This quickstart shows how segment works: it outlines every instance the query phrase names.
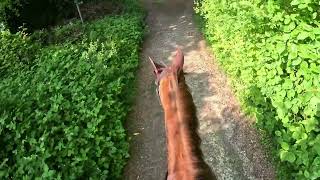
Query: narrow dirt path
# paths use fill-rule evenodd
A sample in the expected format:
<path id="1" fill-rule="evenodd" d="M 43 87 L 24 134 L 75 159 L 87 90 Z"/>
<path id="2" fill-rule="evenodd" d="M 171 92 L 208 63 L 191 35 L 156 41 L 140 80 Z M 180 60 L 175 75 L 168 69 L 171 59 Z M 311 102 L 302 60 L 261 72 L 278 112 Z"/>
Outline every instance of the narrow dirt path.
<path id="1" fill-rule="evenodd" d="M 184 70 L 187 74 L 186 81 L 190 88 L 195 103 L 197 108 L 200 125 L 199 133 L 202 139 L 202 148 L 206 161 L 215 173 L 219 179 L 234 179 L 238 180 L 247 179 L 275 179 L 274 170 L 272 166 L 268 161 L 260 144 L 260 138 L 248 119 L 241 114 L 238 104 L 229 86 L 226 78 L 215 63 L 213 58 L 196 26 L 193 21 L 193 0 L 144 0 L 144 5 L 148 12 L 147 22 L 150 30 L 150 32 L 144 44 L 138 76 L 138 92 L 134 108 L 126 125 L 131 139 L 130 159 L 125 169 L 124 176 L 124 180 L 155 180 L 164 179 L 166 171 L 166 146 L 163 116 L 163 112 L 158 101 L 155 90 L 154 79 L 151 67 L 148 60 L 149 55 L 157 61 L 161 60 L 168 64 L 175 53 L 176 47 L 181 47 L 185 55 L 185 65 Z"/>

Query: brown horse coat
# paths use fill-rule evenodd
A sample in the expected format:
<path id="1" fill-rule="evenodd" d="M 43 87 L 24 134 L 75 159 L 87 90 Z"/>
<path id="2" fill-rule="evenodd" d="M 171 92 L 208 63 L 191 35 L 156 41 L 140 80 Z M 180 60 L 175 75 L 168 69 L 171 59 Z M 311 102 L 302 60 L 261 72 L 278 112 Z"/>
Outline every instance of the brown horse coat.
<path id="1" fill-rule="evenodd" d="M 200 136 L 197 134 L 198 122 L 196 115 L 196 109 L 192 99 L 192 97 L 186 84 L 183 71 L 184 57 L 182 51 L 178 48 L 176 56 L 171 65 L 167 67 L 157 64 L 150 59 L 153 65 L 156 78 L 156 83 L 158 86 L 158 92 L 165 115 L 165 124 L 167 141 L 168 161 L 168 169 L 167 180 L 215 180 L 215 177 L 208 166 L 203 159 L 202 152 L 200 148 Z"/>

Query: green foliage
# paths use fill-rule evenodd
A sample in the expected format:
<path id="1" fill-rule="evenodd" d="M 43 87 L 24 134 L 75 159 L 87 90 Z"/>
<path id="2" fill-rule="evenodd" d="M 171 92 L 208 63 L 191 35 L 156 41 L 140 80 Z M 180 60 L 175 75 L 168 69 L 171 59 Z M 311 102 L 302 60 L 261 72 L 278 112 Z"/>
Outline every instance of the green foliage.
<path id="1" fill-rule="evenodd" d="M 203 19 L 204 34 L 212 45 L 219 61 L 226 71 L 233 79 L 235 89 L 247 111 L 255 116 L 259 126 L 265 130 L 274 141 L 275 153 L 280 162 L 279 179 L 315 179 L 320 178 L 320 127 L 319 123 L 320 117 L 320 41 L 320 3 L 316 0 L 269 0 L 265 1 L 255 0 L 240 1 L 236 0 L 204 0 L 197 2 L 196 11 Z"/>
<path id="2" fill-rule="evenodd" d="M 29 37 L 22 34 L 11 34 L 7 31 L 1 33 L 1 42 L 7 46 L 2 47 L 6 54 L 0 56 L 4 65 L 16 67 L 9 71 L 1 71 L 2 75 L 7 75 L 0 80 L 0 143 L 4 145 L 0 151 L 0 179 L 84 179 L 88 178 L 97 179 L 119 179 L 128 156 L 128 145 L 123 123 L 130 108 L 129 96 L 132 95 L 132 83 L 134 79 L 134 73 L 138 66 L 138 51 L 143 35 L 143 27 L 140 15 L 114 16 L 83 25 L 79 23 L 68 26 L 58 28 L 50 32 L 45 31 L 38 32 Z"/>
<path id="3" fill-rule="evenodd" d="M 0 31 L 0 53 L 1 51 L 0 58 L 0 79 L 1 79 L 14 72 L 14 71 L 18 71 L 21 69 L 30 68 L 33 63 L 35 56 L 35 54 L 40 47 L 37 43 L 33 43 L 30 38 L 25 34 L 21 32 L 15 33 L 17 34 L 12 34 L 8 31 Z"/>
<path id="4" fill-rule="evenodd" d="M 23 26 L 25 28 L 30 32 L 51 26 L 55 25 L 63 19 L 69 19 L 74 16 L 78 17 L 78 15 L 75 4 L 76 0 L 27 0 L 23 1 L 19 0 L 0 0 L 0 22 L 4 23 L 11 32 L 16 32 L 20 30 L 19 28 Z M 111 2 L 110 6 L 118 7 L 122 9 L 122 13 L 128 13 L 137 15 L 141 14 L 142 10 L 137 0 L 86 0 L 80 1 L 77 2 L 83 2 L 83 3 L 104 1 Z"/>
<path id="5" fill-rule="evenodd" d="M 19 0 L 2 0 L 0 3 L 0 22 L 5 20 L 8 19 L 8 15 L 10 15 L 7 13 L 11 13 L 15 15 L 19 15 L 19 13 L 18 8 L 21 7 L 21 1 Z"/>

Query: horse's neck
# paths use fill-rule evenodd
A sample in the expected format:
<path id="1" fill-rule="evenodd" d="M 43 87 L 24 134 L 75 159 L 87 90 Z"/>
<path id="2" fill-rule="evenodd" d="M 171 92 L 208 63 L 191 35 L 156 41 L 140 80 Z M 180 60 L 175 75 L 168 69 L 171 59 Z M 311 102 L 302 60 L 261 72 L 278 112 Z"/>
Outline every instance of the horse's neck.
<path id="1" fill-rule="evenodd" d="M 170 88 L 170 86 L 163 86 L 161 94 L 166 94 L 162 99 L 165 115 L 165 123 L 167 139 L 168 161 L 168 180 L 192 180 L 196 179 L 215 180 L 216 178 L 202 157 L 202 153 L 200 147 L 200 138 L 197 132 L 198 124 L 195 106 L 193 102 L 192 97 L 184 80 L 184 76 L 181 76 L 178 82 L 171 84 L 178 84 L 178 88 Z"/>
<path id="2" fill-rule="evenodd" d="M 196 172 L 193 170 L 195 170 L 194 161 L 196 157 L 193 154 L 191 141 L 188 140 L 191 136 L 185 128 L 186 127 L 182 127 L 181 123 L 178 122 L 172 123 L 169 121 L 175 121 L 175 119 L 172 119 L 168 118 L 166 123 L 167 137 L 168 159 L 168 170 L 169 174 L 172 174 L 182 172 L 182 171 L 190 173 L 191 174 L 186 174 L 185 173 L 186 177 L 190 177 L 195 176 Z"/>
<path id="3" fill-rule="evenodd" d="M 187 90 L 187 86 L 183 83 L 178 89 L 175 93 L 176 99 L 171 100 L 170 107 L 165 110 L 165 120 L 167 136 L 168 158 L 168 170 L 169 174 L 176 174 L 178 177 L 180 172 L 183 177 L 186 177 L 182 179 L 192 179 L 196 176 L 197 172 L 196 164 L 199 160 L 196 153 L 199 145 L 194 139 L 199 137 L 195 131 L 196 127 L 192 126 L 195 124 L 191 121 L 196 121 L 195 116 L 192 99 L 190 94 Z M 180 177 L 176 179 L 182 178 Z"/>

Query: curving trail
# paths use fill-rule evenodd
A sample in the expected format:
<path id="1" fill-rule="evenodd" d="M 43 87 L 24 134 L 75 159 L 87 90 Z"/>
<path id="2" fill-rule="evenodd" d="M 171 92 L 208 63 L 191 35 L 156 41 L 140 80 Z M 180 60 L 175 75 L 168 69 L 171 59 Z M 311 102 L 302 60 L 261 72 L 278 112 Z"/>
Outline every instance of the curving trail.
<path id="1" fill-rule="evenodd" d="M 261 139 L 256 131 L 252 126 L 252 121 L 243 115 L 229 85 L 226 77 L 215 63 L 214 58 L 193 21 L 193 0 L 142 0 L 148 12 L 147 21 L 150 31 L 144 43 L 138 75 L 137 85 L 138 91 L 133 111 L 126 123 L 130 140 L 130 158 L 124 172 L 124 180 L 163 180 L 166 172 L 166 146 L 163 116 L 163 112 L 157 98 L 152 70 L 148 60 L 148 55 L 157 61 L 163 61 L 168 64 L 175 53 L 176 47 L 181 47 L 185 55 L 185 63 L 184 70 L 187 74 L 186 81 L 190 89 L 197 108 L 200 125 L 199 133 L 202 139 L 202 149 L 207 163 L 217 175 L 218 179 L 233 179 L 237 180 L 248 179 L 275 179 L 275 170 L 265 155 L 264 150 L 260 144 Z"/>

